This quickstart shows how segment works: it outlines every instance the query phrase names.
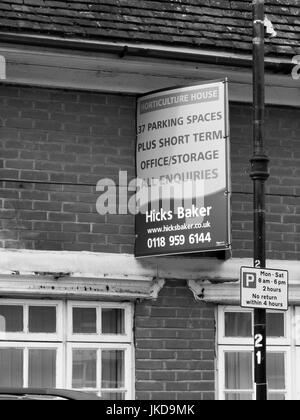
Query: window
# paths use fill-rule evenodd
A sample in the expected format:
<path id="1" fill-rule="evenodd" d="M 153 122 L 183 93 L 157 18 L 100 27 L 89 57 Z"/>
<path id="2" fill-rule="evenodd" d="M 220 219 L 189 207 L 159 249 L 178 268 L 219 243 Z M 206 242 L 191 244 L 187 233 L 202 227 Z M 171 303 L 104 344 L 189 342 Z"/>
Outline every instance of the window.
<path id="1" fill-rule="evenodd" d="M 129 377 L 126 372 L 130 366 L 130 347 L 123 344 L 114 347 L 108 344 L 103 344 L 100 349 L 98 345 L 90 343 L 73 343 L 68 347 L 69 373 L 69 382 L 68 387 L 97 393 L 97 390 L 101 389 L 101 394 L 105 399 L 114 400 L 122 400 L 126 398 L 126 394 L 130 384 L 128 381 Z"/>
<path id="2" fill-rule="evenodd" d="M 75 302 L 33 301 L 2 300 L 0 304 L 0 387 L 20 387 L 65 388 L 93 392 L 105 399 L 120 400 L 132 398 L 132 378 L 131 374 L 132 356 L 132 309 L 130 304 L 113 304 L 94 302 Z"/>
<path id="3" fill-rule="evenodd" d="M 254 382 L 253 341 L 253 311 L 234 307 L 220 307 L 218 311 L 218 326 L 219 378 L 219 395 L 220 399 L 231 400 L 251 400 L 255 398 Z M 290 313 L 278 312 L 271 311 L 267 313 L 267 364 L 268 398 L 271 400 L 282 400 L 291 399 L 291 346 L 292 342 L 291 335 L 291 317 Z"/>

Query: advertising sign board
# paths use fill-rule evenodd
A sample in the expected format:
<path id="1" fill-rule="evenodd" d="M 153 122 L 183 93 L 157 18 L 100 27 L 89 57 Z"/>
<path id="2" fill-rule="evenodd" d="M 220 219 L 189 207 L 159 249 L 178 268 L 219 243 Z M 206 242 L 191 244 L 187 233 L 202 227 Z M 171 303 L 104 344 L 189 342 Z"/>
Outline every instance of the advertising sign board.
<path id="1" fill-rule="evenodd" d="M 229 153 L 228 92 L 227 79 L 198 85 L 155 92 L 139 98 L 137 106 L 137 147 L 136 154 L 139 206 L 139 212 L 136 217 L 136 257 L 192 253 L 199 252 L 225 250 L 230 248 L 230 186 Z"/>

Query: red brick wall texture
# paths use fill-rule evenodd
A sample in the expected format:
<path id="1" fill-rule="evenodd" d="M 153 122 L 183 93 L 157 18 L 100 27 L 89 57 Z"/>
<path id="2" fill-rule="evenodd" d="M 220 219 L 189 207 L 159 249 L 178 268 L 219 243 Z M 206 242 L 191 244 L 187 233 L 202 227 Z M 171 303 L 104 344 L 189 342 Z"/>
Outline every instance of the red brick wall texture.
<path id="1" fill-rule="evenodd" d="M 192 292 L 187 289 L 186 281 L 168 281 L 167 285 L 162 289 L 156 302 L 144 302 L 136 304 L 135 317 L 136 374 L 136 398 L 144 400 L 213 400 L 215 395 L 215 310 L 213 306 L 195 302 Z"/>
<path id="2" fill-rule="evenodd" d="M 91 251 L 95 252 L 132 253 L 134 241 L 134 219 L 132 215 L 101 216 L 96 213 L 96 201 L 98 197 L 95 186 L 98 180 L 104 177 L 117 179 L 119 169 L 127 170 L 130 177 L 134 177 L 135 135 L 135 97 L 9 86 L 1 85 L 0 93 L 0 247 L 45 250 Z M 269 107 L 267 111 L 267 147 L 271 160 L 271 176 L 267 185 L 267 204 L 268 258 L 298 260 L 300 248 L 300 168 L 300 109 Z M 231 104 L 232 178 L 233 188 L 232 204 L 233 257 L 252 257 L 252 187 L 249 175 L 249 160 L 251 153 L 251 107 L 243 104 Z"/>

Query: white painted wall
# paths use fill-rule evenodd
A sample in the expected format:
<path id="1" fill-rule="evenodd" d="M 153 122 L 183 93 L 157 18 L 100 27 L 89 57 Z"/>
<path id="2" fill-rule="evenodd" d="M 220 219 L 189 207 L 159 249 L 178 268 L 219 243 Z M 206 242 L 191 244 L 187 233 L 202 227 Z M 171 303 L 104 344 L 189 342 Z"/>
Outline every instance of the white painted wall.
<path id="1" fill-rule="evenodd" d="M 211 258 L 165 257 L 137 259 L 132 255 L 82 252 L 15 250 L 0 250 L 0 274 L 8 274 L 17 273 L 29 275 L 36 273 L 69 273 L 71 277 L 107 279 L 128 279 L 141 281 L 151 278 L 195 280 L 224 281 L 238 281 L 240 273 L 240 266 L 253 266 L 253 259 L 241 259 L 235 258 L 224 261 Z M 267 260 L 267 267 L 273 269 L 289 270 L 291 282 L 300 282 L 300 261 Z"/>
<path id="2" fill-rule="evenodd" d="M 178 86 L 227 77 L 229 79 L 230 101 L 252 103 L 252 72 L 250 68 L 236 68 L 227 66 L 203 64 L 199 62 L 187 61 L 184 55 L 182 60 L 159 59 L 143 57 L 126 56 L 122 58 L 115 54 L 65 51 L 46 48 L 16 47 L 0 43 L 0 54 L 5 57 L 7 64 L 7 83 L 14 83 L 49 87 L 134 94 L 139 94 L 167 87 Z M 266 104 L 300 106 L 300 83 L 292 78 L 293 65 L 291 60 L 291 74 L 285 76 L 272 74 L 266 74 Z"/>

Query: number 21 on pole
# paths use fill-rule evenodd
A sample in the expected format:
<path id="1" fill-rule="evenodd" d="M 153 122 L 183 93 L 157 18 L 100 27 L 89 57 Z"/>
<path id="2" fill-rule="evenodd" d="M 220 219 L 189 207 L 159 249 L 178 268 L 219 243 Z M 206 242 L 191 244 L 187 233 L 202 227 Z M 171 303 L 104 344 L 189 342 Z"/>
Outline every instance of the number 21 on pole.
<path id="1" fill-rule="evenodd" d="M 256 363 L 259 365 L 261 365 L 262 361 L 262 352 L 261 350 L 263 346 L 262 341 L 263 341 L 263 337 L 261 334 L 257 334 L 255 337 L 255 347 L 256 359 Z"/>
<path id="2" fill-rule="evenodd" d="M 259 332 L 258 330 L 255 335 L 255 381 L 256 383 L 260 383 L 264 365 L 265 365 L 265 354 L 264 349 L 266 345 L 266 336 L 265 332 L 262 327 Z"/>

